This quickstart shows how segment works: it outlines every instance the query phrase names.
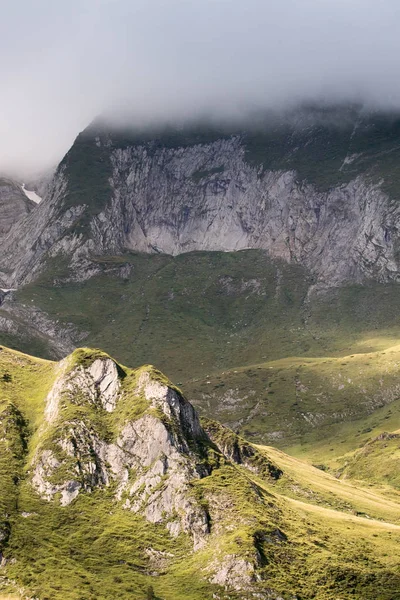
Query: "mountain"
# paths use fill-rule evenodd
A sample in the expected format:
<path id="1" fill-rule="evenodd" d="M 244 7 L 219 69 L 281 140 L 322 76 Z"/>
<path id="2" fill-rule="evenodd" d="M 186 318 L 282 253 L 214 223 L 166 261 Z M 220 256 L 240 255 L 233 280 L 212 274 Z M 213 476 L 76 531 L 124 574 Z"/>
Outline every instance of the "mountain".
<path id="1" fill-rule="evenodd" d="M 371 417 L 373 435 L 382 433 L 386 421 L 394 420 L 398 410 L 396 367 L 400 331 L 398 281 L 398 185 L 399 115 L 368 112 L 356 106 L 320 107 L 313 106 L 282 115 L 259 115 L 244 123 L 190 123 L 184 126 L 144 129 L 107 124 L 99 119 L 81 133 L 58 167 L 42 202 L 12 226 L 2 243 L 0 262 L 1 289 L 18 289 L 0 294 L 0 327 L 2 344 L 47 358 L 60 359 L 81 345 L 100 346 L 125 364 L 155 363 L 182 386 L 202 415 L 216 417 L 250 440 L 300 452 L 340 435 L 344 445 L 353 433 L 368 442 L 357 421 Z"/>
<path id="2" fill-rule="evenodd" d="M 192 251 L 236 251 L 248 248 L 265 249 L 270 257 L 301 264 L 325 284 L 334 285 L 347 281 L 360 282 L 365 280 L 396 281 L 398 269 L 397 197 L 399 193 L 395 164 L 399 150 L 398 141 L 400 122 L 398 115 L 372 114 L 344 107 L 321 110 L 304 109 L 280 119 L 276 117 L 254 125 L 219 128 L 206 124 L 146 131 L 111 128 L 98 120 L 81 134 L 59 166 L 42 206 L 9 237 L 1 263 L 3 280 L 13 286 L 29 281 L 49 257 L 68 255 L 76 279 L 86 278 L 95 271 L 90 257 L 120 254 L 129 251 L 175 255 Z"/>
<path id="3" fill-rule="evenodd" d="M 216 422 L 200 418 L 178 388 L 151 365 L 129 370 L 100 350 L 79 349 L 58 363 L 35 358 L 2 347 L 0 351 L 0 477 L 1 485 L 0 510 L 1 592 L 11 594 L 17 592 L 28 598 L 62 600 L 125 598 L 158 598 L 164 600 L 216 599 L 353 598 L 378 598 L 392 600 L 399 597 L 398 551 L 400 510 L 398 495 L 390 498 L 376 490 L 336 478 L 272 448 L 253 445 Z"/>

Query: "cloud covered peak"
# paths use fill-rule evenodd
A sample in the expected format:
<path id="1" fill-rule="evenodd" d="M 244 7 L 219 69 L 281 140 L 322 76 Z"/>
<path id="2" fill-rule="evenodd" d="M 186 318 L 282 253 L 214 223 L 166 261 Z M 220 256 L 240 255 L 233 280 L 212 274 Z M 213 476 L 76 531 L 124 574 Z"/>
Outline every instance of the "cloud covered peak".
<path id="1" fill-rule="evenodd" d="M 400 108 L 399 58 L 400 40 L 398 33 L 400 6 L 395 0 L 296 0 L 185 0 L 72 0 L 67 3 L 21 0 L 4 8 L 0 25 L 0 54 L 2 58 L 2 92 L 0 96 L 0 170 L 35 170 L 57 161 L 81 129 L 98 113 L 106 112 L 120 118 L 125 115 L 141 124 L 170 119 L 184 119 L 207 113 L 219 118 L 234 117 L 244 112 L 289 107 L 304 102 L 358 102 L 380 108 Z"/>

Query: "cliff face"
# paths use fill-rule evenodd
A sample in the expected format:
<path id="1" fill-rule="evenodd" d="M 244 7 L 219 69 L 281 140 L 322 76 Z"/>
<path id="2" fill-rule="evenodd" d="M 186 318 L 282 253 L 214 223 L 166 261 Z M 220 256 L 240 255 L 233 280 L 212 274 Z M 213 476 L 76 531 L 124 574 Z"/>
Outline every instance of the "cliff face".
<path id="1" fill-rule="evenodd" d="M 8 235 L 0 265 L 3 281 L 12 286 L 31 280 L 48 257 L 65 256 L 73 267 L 76 279 L 89 277 L 96 269 L 89 259 L 95 255 L 123 253 L 129 251 L 176 254 L 198 250 L 234 251 L 246 248 L 263 248 L 272 257 L 302 264 L 325 284 L 335 285 L 348 281 L 359 282 L 365 279 L 396 281 L 398 277 L 398 207 L 395 169 L 391 170 L 391 162 L 398 151 L 395 146 L 398 123 L 392 119 L 391 129 L 370 118 L 363 122 L 356 116 L 339 124 L 328 123 L 310 125 L 309 121 L 268 129 L 263 135 L 240 131 L 231 132 L 155 134 L 122 136 L 121 132 L 108 131 L 94 125 L 80 135 L 58 169 L 43 203 Z"/>
<path id="2" fill-rule="evenodd" d="M 271 171 L 249 165 L 245 159 L 245 146 L 239 136 L 208 145 L 174 150 L 161 149 L 152 156 L 145 147 L 116 150 L 111 157 L 113 168 L 111 183 L 113 195 L 110 205 L 96 217 L 93 223 L 95 243 L 107 251 L 120 251 L 124 248 L 146 252 L 156 251 L 173 254 L 197 250 L 212 250 L 233 251 L 249 248 L 266 249 L 271 257 L 302 264 L 322 280 L 331 284 L 372 278 L 384 281 L 397 278 L 397 264 L 395 259 L 396 227 L 399 211 L 393 208 L 387 196 L 375 185 L 369 184 L 361 177 L 325 192 L 318 191 L 313 185 L 300 181 L 295 171 Z"/>

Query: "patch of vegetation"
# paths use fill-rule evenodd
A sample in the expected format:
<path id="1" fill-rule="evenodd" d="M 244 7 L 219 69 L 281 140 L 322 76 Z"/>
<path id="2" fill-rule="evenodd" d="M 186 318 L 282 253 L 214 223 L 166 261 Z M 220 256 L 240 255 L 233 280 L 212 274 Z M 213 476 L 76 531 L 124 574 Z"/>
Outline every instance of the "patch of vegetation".
<path id="1" fill-rule="evenodd" d="M 222 164 L 221 166 L 212 168 L 207 170 L 198 170 L 193 173 L 192 176 L 193 181 L 197 184 L 204 178 L 208 178 L 213 175 L 223 173 L 225 168 Z"/>
<path id="2" fill-rule="evenodd" d="M 299 179 L 315 185 L 319 190 L 324 191 L 336 186 L 348 183 L 359 175 L 363 175 L 376 183 L 383 182 L 383 189 L 397 201 L 400 194 L 400 181 L 397 167 L 400 150 L 400 119 L 398 113 L 382 113 L 364 112 L 355 106 L 326 108 L 325 112 L 312 107 L 291 117 L 280 119 L 267 119 L 257 127 L 248 127 L 243 135 L 246 148 L 246 158 L 250 164 L 270 170 L 296 170 Z"/>
<path id="3" fill-rule="evenodd" d="M 108 123 L 104 124 L 99 120 L 91 125 L 86 131 L 88 137 L 100 137 L 102 141 L 107 140 L 110 145 L 111 143 L 113 148 L 119 148 L 123 149 L 134 146 L 145 146 L 147 150 L 150 154 L 161 148 L 176 149 L 202 144 L 203 145 L 212 143 L 221 139 L 229 137 L 234 133 L 228 123 L 226 126 L 215 125 L 206 120 L 195 121 L 178 126 L 175 124 L 166 124 L 153 127 L 146 126 L 145 128 L 135 127 L 130 128 L 125 125 L 119 129 L 116 125 L 111 131 Z"/>
<path id="4" fill-rule="evenodd" d="M 390 486 L 400 491 L 400 434 L 384 432 L 366 443 L 363 447 L 342 457 L 339 462 L 340 466 L 338 473 L 342 477 L 358 480 L 379 485 Z"/>
<path id="5" fill-rule="evenodd" d="M 350 122 L 346 127 L 325 126 L 321 125 L 299 130 L 284 126 L 271 127 L 262 132 L 256 131 L 245 134 L 246 159 L 254 166 L 262 165 L 265 170 L 275 170 L 296 171 L 300 180 L 304 180 L 317 186 L 318 189 L 325 191 L 342 183 L 349 182 L 352 176 L 339 170 L 347 154 L 350 138 L 354 125 Z"/>
<path id="6" fill-rule="evenodd" d="M 77 233 L 86 233 L 92 217 L 98 214 L 104 209 L 111 197 L 111 189 L 109 181 L 112 174 L 112 167 L 110 157 L 110 149 L 97 141 L 87 129 L 79 135 L 59 166 L 58 171 L 67 171 L 68 185 L 63 204 L 60 208 L 63 212 L 67 208 L 84 205 L 86 206 L 85 210 L 73 226 L 73 230 Z"/>
<path id="7" fill-rule="evenodd" d="M 77 366 L 84 368 L 90 367 L 93 362 L 98 359 L 109 359 L 110 357 L 108 354 L 101 350 L 96 348 L 78 348 L 70 355 L 69 360 L 69 364 L 71 369 Z M 123 373 L 124 371 L 119 367 Z"/>

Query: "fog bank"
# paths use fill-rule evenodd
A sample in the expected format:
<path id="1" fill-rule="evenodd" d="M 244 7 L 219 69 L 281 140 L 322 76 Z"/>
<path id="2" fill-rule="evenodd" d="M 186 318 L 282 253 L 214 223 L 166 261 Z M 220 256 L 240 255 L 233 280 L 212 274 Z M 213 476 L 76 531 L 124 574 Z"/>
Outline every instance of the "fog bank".
<path id="1" fill-rule="evenodd" d="M 0 102 L 0 171 L 36 171 L 58 161 L 77 135 L 97 114 L 106 112 L 120 118 L 125 115 L 142 125 L 161 119 L 187 118 L 208 112 L 217 118 L 265 108 L 278 109 L 306 101 L 343 102 L 361 102 L 376 107 L 400 108 L 399 58 L 400 54 L 400 4 L 395 0 L 272 0 L 72 0 L 68 4 L 46 0 L 21 0 L 3 5 L 0 26 L 1 87 Z"/>

